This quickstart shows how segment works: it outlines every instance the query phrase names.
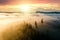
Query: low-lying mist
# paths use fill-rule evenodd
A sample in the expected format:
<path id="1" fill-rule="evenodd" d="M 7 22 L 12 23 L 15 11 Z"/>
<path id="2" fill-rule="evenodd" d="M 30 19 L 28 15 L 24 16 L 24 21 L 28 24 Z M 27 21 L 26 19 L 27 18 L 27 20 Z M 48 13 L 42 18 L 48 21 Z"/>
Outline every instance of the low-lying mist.
<path id="1" fill-rule="evenodd" d="M 38 14 L 40 13 L 36 14 L 19 14 L 15 13 L 17 14 L 14 13 L 12 14 L 3 14 L 5 15 L 0 14 L 1 15 L 0 18 L 0 40 L 56 40 L 60 39 L 60 30 L 59 32 L 60 28 L 60 24 L 59 26 L 60 22 L 59 23 L 60 20 L 52 16 L 49 16 L 45 14 L 40 14 L 42 13 Z"/>

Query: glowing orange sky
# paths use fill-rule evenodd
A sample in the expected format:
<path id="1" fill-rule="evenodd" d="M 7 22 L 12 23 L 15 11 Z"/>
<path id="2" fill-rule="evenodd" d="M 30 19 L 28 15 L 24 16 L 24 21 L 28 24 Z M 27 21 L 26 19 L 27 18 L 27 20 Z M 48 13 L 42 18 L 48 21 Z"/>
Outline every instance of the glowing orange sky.
<path id="1" fill-rule="evenodd" d="M 34 4 L 38 4 L 43 3 L 43 4 L 45 3 L 49 3 L 53 4 L 51 3 L 56 4 L 60 4 L 60 0 L 0 0 L 0 5 L 7 5 L 11 4 L 9 5 L 17 4 L 28 3 Z"/>
<path id="2" fill-rule="evenodd" d="M 19 4 L 29 4 L 33 5 L 32 8 L 36 7 L 36 6 L 41 8 L 44 9 L 55 9 L 53 10 L 57 9 L 55 10 L 60 10 L 60 0 L 0 0 L 0 9 L 4 9 L 2 10 L 7 9 L 11 10 L 9 8 L 20 8 L 21 5 Z M 14 10 L 16 9 L 12 9 Z M 39 5 L 36 5 L 37 4 Z M 14 7 L 14 5 L 15 5 L 15 6 Z"/>

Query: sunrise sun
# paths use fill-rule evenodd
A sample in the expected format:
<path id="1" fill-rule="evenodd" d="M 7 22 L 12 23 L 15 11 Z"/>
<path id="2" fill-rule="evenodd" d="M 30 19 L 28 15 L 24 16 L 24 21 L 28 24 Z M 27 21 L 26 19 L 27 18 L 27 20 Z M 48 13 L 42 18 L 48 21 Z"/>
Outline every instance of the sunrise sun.
<path id="1" fill-rule="evenodd" d="M 28 12 L 30 9 L 30 5 L 26 4 L 22 4 L 24 5 L 21 5 L 21 11 L 24 12 Z"/>

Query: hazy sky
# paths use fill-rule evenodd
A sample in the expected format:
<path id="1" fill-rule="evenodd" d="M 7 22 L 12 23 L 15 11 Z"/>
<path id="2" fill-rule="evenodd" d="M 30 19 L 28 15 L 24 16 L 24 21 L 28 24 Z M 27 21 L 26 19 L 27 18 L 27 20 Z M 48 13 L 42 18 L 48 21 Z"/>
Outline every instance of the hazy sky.
<path id="1" fill-rule="evenodd" d="M 12 4 L 10 5 L 14 4 L 18 4 L 21 3 L 19 4 L 24 3 L 31 3 L 35 4 L 46 3 L 51 3 L 56 4 L 60 4 L 60 0 L 0 0 L 0 5 L 7 5 Z"/>
<path id="2" fill-rule="evenodd" d="M 15 6 L 14 5 L 20 5 L 20 4 L 35 4 L 37 6 L 36 4 L 39 4 L 38 6 L 40 7 L 41 10 L 48 11 L 49 10 L 49 11 L 52 11 L 53 8 L 54 10 L 60 11 L 60 0 L 0 0 L 0 11 L 2 11 L 5 10 L 6 11 L 8 9 L 8 12 L 11 8 L 15 8 Z M 18 9 L 20 6 L 16 6 Z M 44 5 L 44 4 L 48 4 L 48 5 Z M 8 6 L 6 6 L 7 4 Z M 13 5 L 13 7 L 11 7 Z M 13 9 L 14 11 L 15 9 Z M 8 6 L 10 6 L 8 7 Z M 2 9 L 4 9 L 2 10 Z M 33 7 L 34 8 L 34 7 Z M 37 7 L 36 7 L 37 8 Z M 10 8 L 10 9 L 9 9 Z M 41 8 L 42 8 L 42 9 Z"/>

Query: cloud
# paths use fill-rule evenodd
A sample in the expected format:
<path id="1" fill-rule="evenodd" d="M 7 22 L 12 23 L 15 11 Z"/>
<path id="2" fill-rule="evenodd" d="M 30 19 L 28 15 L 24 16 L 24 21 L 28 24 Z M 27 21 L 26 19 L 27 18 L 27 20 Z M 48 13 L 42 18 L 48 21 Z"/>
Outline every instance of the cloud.
<path id="1" fill-rule="evenodd" d="M 60 3 L 60 0 L 30 0 L 34 3 Z"/>
<path id="2" fill-rule="evenodd" d="M 15 4 L 16 4 L 17 1 L 17 3 L 21 1 L 19 0 L 0 0 L 0 5 L 7 5 L 12 4 L 10 5 Z"/>
<path id="3" fill-rule="evenodd" d="M 33 4 L 38 3 L 53 3 L 60 4 L 60 0 L 0 0 L 0 5 L 7 5 L 12 4 L 10 5 L 14 4 L 25 3 L 35 3 Z"/>
<path id="4" fill-rule="evenodd" d="M 12 0 L 0 0 L 0 4 L 2 5 L 7 4 Z"/>

